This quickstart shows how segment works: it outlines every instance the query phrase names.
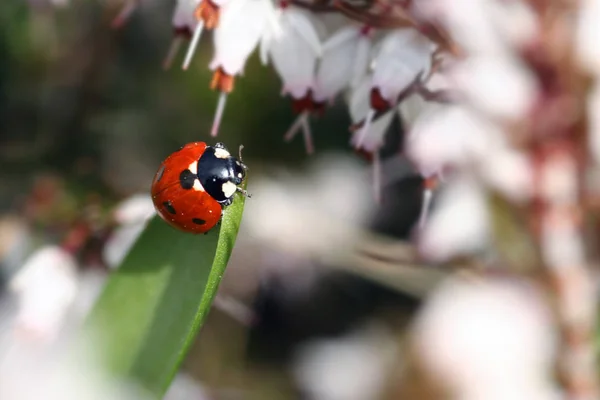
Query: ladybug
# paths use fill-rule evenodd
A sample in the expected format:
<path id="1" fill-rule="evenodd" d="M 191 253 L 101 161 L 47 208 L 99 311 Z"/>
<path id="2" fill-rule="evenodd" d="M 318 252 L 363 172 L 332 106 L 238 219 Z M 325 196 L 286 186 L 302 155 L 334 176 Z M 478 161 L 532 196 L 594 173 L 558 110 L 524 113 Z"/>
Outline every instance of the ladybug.
<path id="1" fill-rule="evenodd" d="M 209 146 L 204 142 L 195 142 L 187 144 L 177 151 L 173 153 L 162 162 L 153 180 L 151 191 L 154 206 L 160 217 L 172 226 L 185 232 L 196 233 L 206 233 L 210 230 L 221 220 L 223 208 L 232 204 L 234 195 L 239 192 L 245 196 L 250 197 L 248 193 L 239 186 L 245 178 L 247 167 L 241 162 L 241 145 L 239 159 L 233 157 L 222 143 L 218 143 L 213 146 Z"/>

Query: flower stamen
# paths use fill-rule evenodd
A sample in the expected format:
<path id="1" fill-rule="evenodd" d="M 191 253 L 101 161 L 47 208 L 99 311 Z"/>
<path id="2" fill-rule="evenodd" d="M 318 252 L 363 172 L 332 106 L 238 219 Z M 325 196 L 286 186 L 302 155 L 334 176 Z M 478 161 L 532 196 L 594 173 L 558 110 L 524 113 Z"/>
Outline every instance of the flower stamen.
<path id="1" fill-rule="evenodd" d="M 200 38 L 204 28 L 204 23 L 201 19 L 195 28 L 194 33 L 186 54 L 182 67 L 183 71 L 188 69 L 194 55 Z"/>
<path id="2" fill-rule="evenodd" d="M 119 13 L 112 21 L 111 26 L 114 29 L 118 29 L 122 27 L 127 21 L 138 6 L 139 0 L 128 0 Z"/>
<path id="3" fill-rule="evenodd" d="M 227 96 L 227 92 L 221 91 L 219 97 L 215 114 L 211 131 L 211 136 L 216 138 L 220 125 L 226 104 Z"/>
<path id="4" fill-rule="evenodd" d="M 432 201 L 433 197 L 433 193 L 436 188 L 438 184 L 438 179 L 435 175 L 425 179 L 423 186 L 423 201 L 420 213 L 418 227 L 420 231 L 424 228 L 429 216 Z"/>
<path id="5" fill-rule="evenodd" d="M 185 61 L 182 66 L 182 70 L 187 70 L 192 60 L 195 53 L 202 33 L 204 29 L 211 30 L 215 28 L 218 24 L 219 18 L 219 6 L 209 0 L 202 0 L 195 10 L 194 15 L 198 23 L 196 27 L 190 44 L 186 53 Z"/>

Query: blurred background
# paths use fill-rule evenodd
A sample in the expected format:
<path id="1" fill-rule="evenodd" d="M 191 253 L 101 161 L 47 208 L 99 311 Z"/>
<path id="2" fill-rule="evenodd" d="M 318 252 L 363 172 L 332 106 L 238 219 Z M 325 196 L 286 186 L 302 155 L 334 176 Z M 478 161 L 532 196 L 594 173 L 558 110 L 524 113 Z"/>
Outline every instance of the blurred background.
<path id="1" fill-rule="evenodd" d="M 311 120 L 317 154 L 307 157 L 300 136 L 290 143 L 283 142 L 283 135 L 295 118 L 290 101 L 280 96 L 280 83 L 270 67 L 262 68 L 255 53 L 229 99 L 218 139 L 232 149 L 244 144 L 244 161 L 250 166 L 252 177 L 249 189 L 255 196 L 248 203 L 238 243 L 212 313 L 168 398 L 347 399 L 398 398 L 394 377 L 402 368 L 399 364 L 400 337 L 420 303 L 420 294 L 430 286 L 429 275 L 418 288 L 395 285 L 400 281 L 350 270 L 351 262 L 302 240 L 308 232 L 290 228 L 281 240 L 286 215 L 294 214 L 294 199 L 315 209 L 315 227 L 329 216 L 362 234 L 368 232 L 386 235 L 390 243 L 408 238 L 420 211 L 422 179 L 411 173 L 398 155 L 401 129 L 396 120 L 383 154 L 389 162 L 383 171 L 395 171 L 386 179 L 382 204 L 373 202 L 369 162 L 351 149 L 347 107 L 341 99 L 322 116 Z M 75 254 L 75 274 L 62 280 L 51 273 L 27 290 L 36 292 L 41 303 L 57 295 L 46 288 L 69 286 L 75 300 L 67 319 L 80 319 L 90 307 L 111 267 L 115 267 L 153 210 L 147 194 L 156 168 L 167 155 L 189 141 L 207 141 L 218 94 L 210 90 L 211 34 L 203 35 L 200 47 L 188 73 L 179 68 L 183 50 L 171 70 L 165 72 L 161 66 L 173 36 L 171 24 L 173 1 L 145 0 L 123 28 L 111 29 L 111 23 L 122 4 L 80 1 L 66 5 L 48 0 L 12 0 L 0 3 L 0 257 L 3 300 L 3 336 L 11 335 L 18 319 L 15 301 L 21 292 L 8 290 L 26 261 L 40 249 L 61 245 Z M 346 229 L 339 227 L 327 231 L 324 248 L 350 249 Z M 290 209 L 276 208 L 285 193 Z"/>

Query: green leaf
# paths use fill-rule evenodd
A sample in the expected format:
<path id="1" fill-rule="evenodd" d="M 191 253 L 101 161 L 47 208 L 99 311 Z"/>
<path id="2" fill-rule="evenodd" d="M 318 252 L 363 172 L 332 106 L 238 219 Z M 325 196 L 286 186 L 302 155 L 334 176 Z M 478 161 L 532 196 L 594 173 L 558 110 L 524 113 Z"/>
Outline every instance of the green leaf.
<path id="1" fill-rule="evenodd" d="M 215 228 L 206 235 L 197 235 L 180 232 L 169 226 L 157 216 L 151 220 L 117 271 L 112 274 L 103 292 L 86 321 L 85 328 L 92 338 L 94 347 L 100 346 L 101 362 L 110 374 L 117 377 L 134 379 L 159 399 L 165 393 L 207 316 L 234 246 L 239 228 L 245 200 L 244 196 L 237 196 L 236 200 L 225 210 L 220 229 Z"/>

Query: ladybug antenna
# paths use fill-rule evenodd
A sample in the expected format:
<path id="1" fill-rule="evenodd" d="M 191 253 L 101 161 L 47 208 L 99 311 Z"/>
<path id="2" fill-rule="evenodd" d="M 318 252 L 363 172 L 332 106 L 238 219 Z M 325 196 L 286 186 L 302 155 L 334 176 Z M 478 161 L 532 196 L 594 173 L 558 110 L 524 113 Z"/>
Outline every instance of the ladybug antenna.
<path id="1" fill-rule="evenodd" d="M 204 27 L 204 20 L 199 20 L 196 26 L 191 42 L 190 42 L 182 68 L 184 70 L 188 69 L 194 55 L 200 38 Z"/>
<path id="2" fill-rule="evenodd" d="M 241 164 L 243 164 L 242 155 L 242 151 L 244 147 L 245 146 L 241 145 L 239 147 L 239 160 Z"/>
<path id="3" fill-rule="evenodd" d="M 236 191 L 240 193 L 244 196 L 248 198 L 250 198 L 253 196 L 245 190 L 239 187 L 236 187 Z"/>

